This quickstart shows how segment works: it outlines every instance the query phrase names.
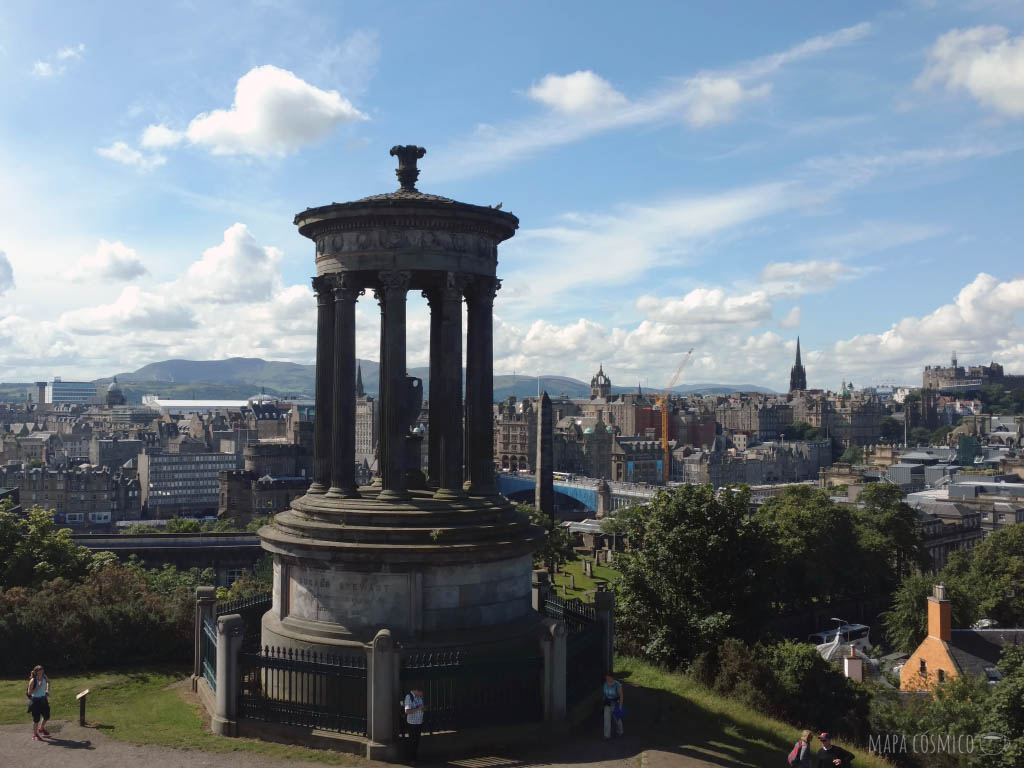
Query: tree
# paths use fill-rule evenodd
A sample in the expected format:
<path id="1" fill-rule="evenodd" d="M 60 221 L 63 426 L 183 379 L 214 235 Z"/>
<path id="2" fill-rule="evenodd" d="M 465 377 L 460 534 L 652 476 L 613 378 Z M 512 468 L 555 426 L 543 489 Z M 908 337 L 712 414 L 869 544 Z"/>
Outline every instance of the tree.
<path id="1" fill-rule="evenodd" d="M 85 575 L 93 556 L 87 548 L 76 545 L 71 537 L 70 528 L 58 529 L 54 521 L 54 513 L 36 506 L 31 507 L 23 516 L 15 514 L 9 501 L 0 502 L 0 587 L 7 588 L 17 586 L 37 586 L 45 581 L 61 577 L 76 579 Z"/>
<path id="2" fill-rule="evenodd" d="M 798 421 L 785 426 L 781 432 L 785 440 L 802 440 L 807 439 L 806 436 L 813 428 L 808 422 Z"/>
<path id="3" fill-rule="evenodd" d="M 548 568 L 553 572 L 561 565 L 576 558 L 570 535 L 566 529 L 553 525 L 552 519 L 544 514 L 531 504 L 520 503 L 516 508 L 519 513 L 526 515 L 531 523 L 543 529 L 545 533 L 544 541 L 540 548 L 534 552 L 534 565 L 538 568 Z"/>
<path id="4" fill-rule="evenodd" d="M 909 445 L 914 446 L 926 445 L 930 444 L 931 438 L 931 431 L 923 427 L 915 427 L 910 430 L 907 440 Z"/>
<path id="5" fill-rule="evenodd" d="M 854 465 L 863 463 L 864 457 L 863 447 L 855 445 L 851 445 L 846 448 L 839 460 L 843 463 Z"/>
<path id="6" fill-rule="evenodd" d="M 750 492 L 746 487 L 730 487 L 717 494 L 711 485 L 685 485 L 659 493 L 648 503 L 635 509 L 623 523 L 631 548 L 615 560 L 622 577 L 616 582 L 619 612 L 617 619 L 618 639 L 622 650 L 674 668 L 717 646 L 726 635 L 751 636 L 759 632 L 770 609 L 762 574 L 765 550 L 758 521 L 749 515 Z"/>
<path id="7" fill-rule="evenodd" d="M 931 563 L 918 522 L 918 513 L 905 502 L 899 487 L 886 483 L 867 484 L 858 495 L 854 516 L 867 579 L 873 580 L 877 591 L 891 592 L 908 573 L 931 568 Z"/>
<path id="8" fill-rule="evenodd" d="M 879 426 L 880 439 L 890 444 L 898 444 L 903 442 L 904 430 L 903 423 L 890 416 L 886 416 L 881 419 Z"/>
<path id="9" fill-rule="evenodd" d="M 978 618 L 993 619 L 1006 628 L 1024 626 L 1024 525 L 1014 525 L 995 532 L 978 544 L 972 553 L 968 575 L 969 583 L 977 597 L 977 608 Z"/>
<path id="10" fill-rule="evenodd" d="M 202 532 L 202 525 L 199 520 L 192 518 L 176 517 L 167 521 L 165 532 L 178 534 L 191 533 L 198 533 Z"/>
<path id="11" fill-rule="evenodd" d="M 1002 678 L 998 685 L 992 687 L 984 720 L 983 727 L 986 732 L 1003 736 L 1006 740 L 1005 748 L 996 755 L 993 755 L 988 765 L 997 766 L 1017 766 L 1024 765 L 1024 647 L 1017 646 L 1004 649 L 998 668 Z"/>

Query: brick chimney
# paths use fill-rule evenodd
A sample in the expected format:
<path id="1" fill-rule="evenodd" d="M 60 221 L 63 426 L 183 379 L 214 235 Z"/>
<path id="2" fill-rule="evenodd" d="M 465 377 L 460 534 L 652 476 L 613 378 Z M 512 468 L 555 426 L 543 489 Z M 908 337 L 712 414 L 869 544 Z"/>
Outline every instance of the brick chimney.
<path id="1" fill-rule="evenodd" d="M 933 594 L 928 599 L 928 635 L 948 643 L 951 639 L 951 603 L 946 597 L 945 586 L 937 583 L 933 588 Z"/>

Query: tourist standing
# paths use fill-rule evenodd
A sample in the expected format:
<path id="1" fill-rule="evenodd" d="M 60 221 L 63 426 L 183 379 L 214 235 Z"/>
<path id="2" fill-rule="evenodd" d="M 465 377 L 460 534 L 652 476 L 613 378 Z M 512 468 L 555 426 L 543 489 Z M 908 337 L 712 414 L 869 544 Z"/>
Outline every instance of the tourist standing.
<path id="1" fill-rule="evenodd" d="M 854 759 L 854 755 L 848 751 L 831 743 L 828 732 L 822 732 L 819 737 L 822 745 L 818 753 L 817 764 L 818 768 L 843 768 L 849 765 Z"/>
<path id="2" fill-rule="evenodd" d="M 607 672 L 603 687 L 603 733 L 605 739 L 609 739 L 611 735 L 611 724 L 614 719 L 618 736 L 623 736 L 623 726 L 622 717 L 624 713 L 623 696 L 623 688 L 622 683 L 614 679 L 612 672 Z"/>
<path id="3" fill-rule="evenodd" d="M 813 761 L 811 749 L 811 743 L 813 736 L 812 731 L 804 729 L 801 734 L 800 739 L 794 746 L 790 753 L 788 760 L 788 764 L 797 768 L 813 768 Z"/>
<path id="4" fill-rule="evenodd" d="M 415 764 L 423 725 L 425 707 L 423 697 L 423 690 L 419 688 L 412 688 L 406 696 L 404 702 L 404 711 L 406 716 L 408 736 L 408 759 L 411 764 Z"/>
<path id="5" fill-rule="evenodd" d="M 38 665 L 33 668 L 26 692 L 29 702 L 28 710 L 33 719 L 33 740 L 40 740 L 40 734 L 46 736 L 50 735 L 46 727 L 47 722 L 50 717 L 50 709 L 48 699 L 50 684 L 42 666 Z"/>

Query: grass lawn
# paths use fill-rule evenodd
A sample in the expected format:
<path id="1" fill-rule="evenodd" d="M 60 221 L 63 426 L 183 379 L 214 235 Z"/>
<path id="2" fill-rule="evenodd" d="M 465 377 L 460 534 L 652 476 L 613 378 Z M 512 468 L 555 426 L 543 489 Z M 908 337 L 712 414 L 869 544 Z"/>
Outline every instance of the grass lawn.
<path id="1" fill-rule="evenodd" d="M 596 582 L 583 574 L 583 557 L 564 565 L 561 573 L 556 573 L 553 579 L 555 586 L 565 586 L 565 597 L 570 598 L 577 598 L 587 601 L 592 601 L 592 595 L 588 594 L 596 589 Z M 593 568 L 593 573 L 596 578 L 610 583 L 619 577 L 619 572 L 606 566 L 600 565 Z M 569 574 L 574 575 L 575 589 L 569 588 Z M 561 590 L 557 590 L 560 595 Z"/>
<path id="2" fill-rule="evenodd" d="M 179 684 L 188 675 L 181 669 L 142 670 L 108 671 L 66 678 L 58 676 L 51 680 L 51 713 L 54 720 L 78 721 L 78 705 L 74 695 L 86 688 L 90 689 L 87 708 L 87 722 L 112 738 L 132 743 L 221 753 L 238 752 L 258 754 L 277 759 L 301 760 L 349 766 L 362 762 L 359 758 L 348 754 L 261 742 L 256 740 L 218 737 L 207 730 L 200 707 L 181 696 Z M 27 674 L 24 679 L 0 679 L 0 724 L 24 724 L 28 733 L 32 719 L 26 712 L 27 700 L 25 696 Z"/>
<path id="3" fill-rule="evenodd" d="M 617 657 L 616 672 L 626 685 L 627 728 L 649 737 L 652 742 L 667 737 L 675 750 L 692 757 L 729 765 L 759 767 L 785 764 L 785 758 L 803 727 L 813 728 L 813 724 L 798 726 L 781 722 L 751 710 L 737 702 L 709 691 L 684 675 L 669 673 L 635 659 Z M 855 765 L 861 768 L 891 768 L 891 764 L 875 755 L 838 742 L 856 755 Z M 811 747 L 816 755 L 820 744 L 816 739 Z"/>

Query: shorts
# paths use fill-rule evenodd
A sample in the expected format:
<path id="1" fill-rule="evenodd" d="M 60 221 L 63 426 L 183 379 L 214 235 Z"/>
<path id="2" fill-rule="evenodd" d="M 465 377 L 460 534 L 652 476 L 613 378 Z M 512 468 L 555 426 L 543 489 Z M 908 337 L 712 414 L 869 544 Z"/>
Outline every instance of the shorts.
<path id="1" fill-rule="evenodd" d="M 42 697 L 33 697 L 29 710 L 32 715 L 33 722 L 38 723 L 41 719 L 46 720 L 50 720 L 50 707 L 48 697 L 44 696 Z"/>

